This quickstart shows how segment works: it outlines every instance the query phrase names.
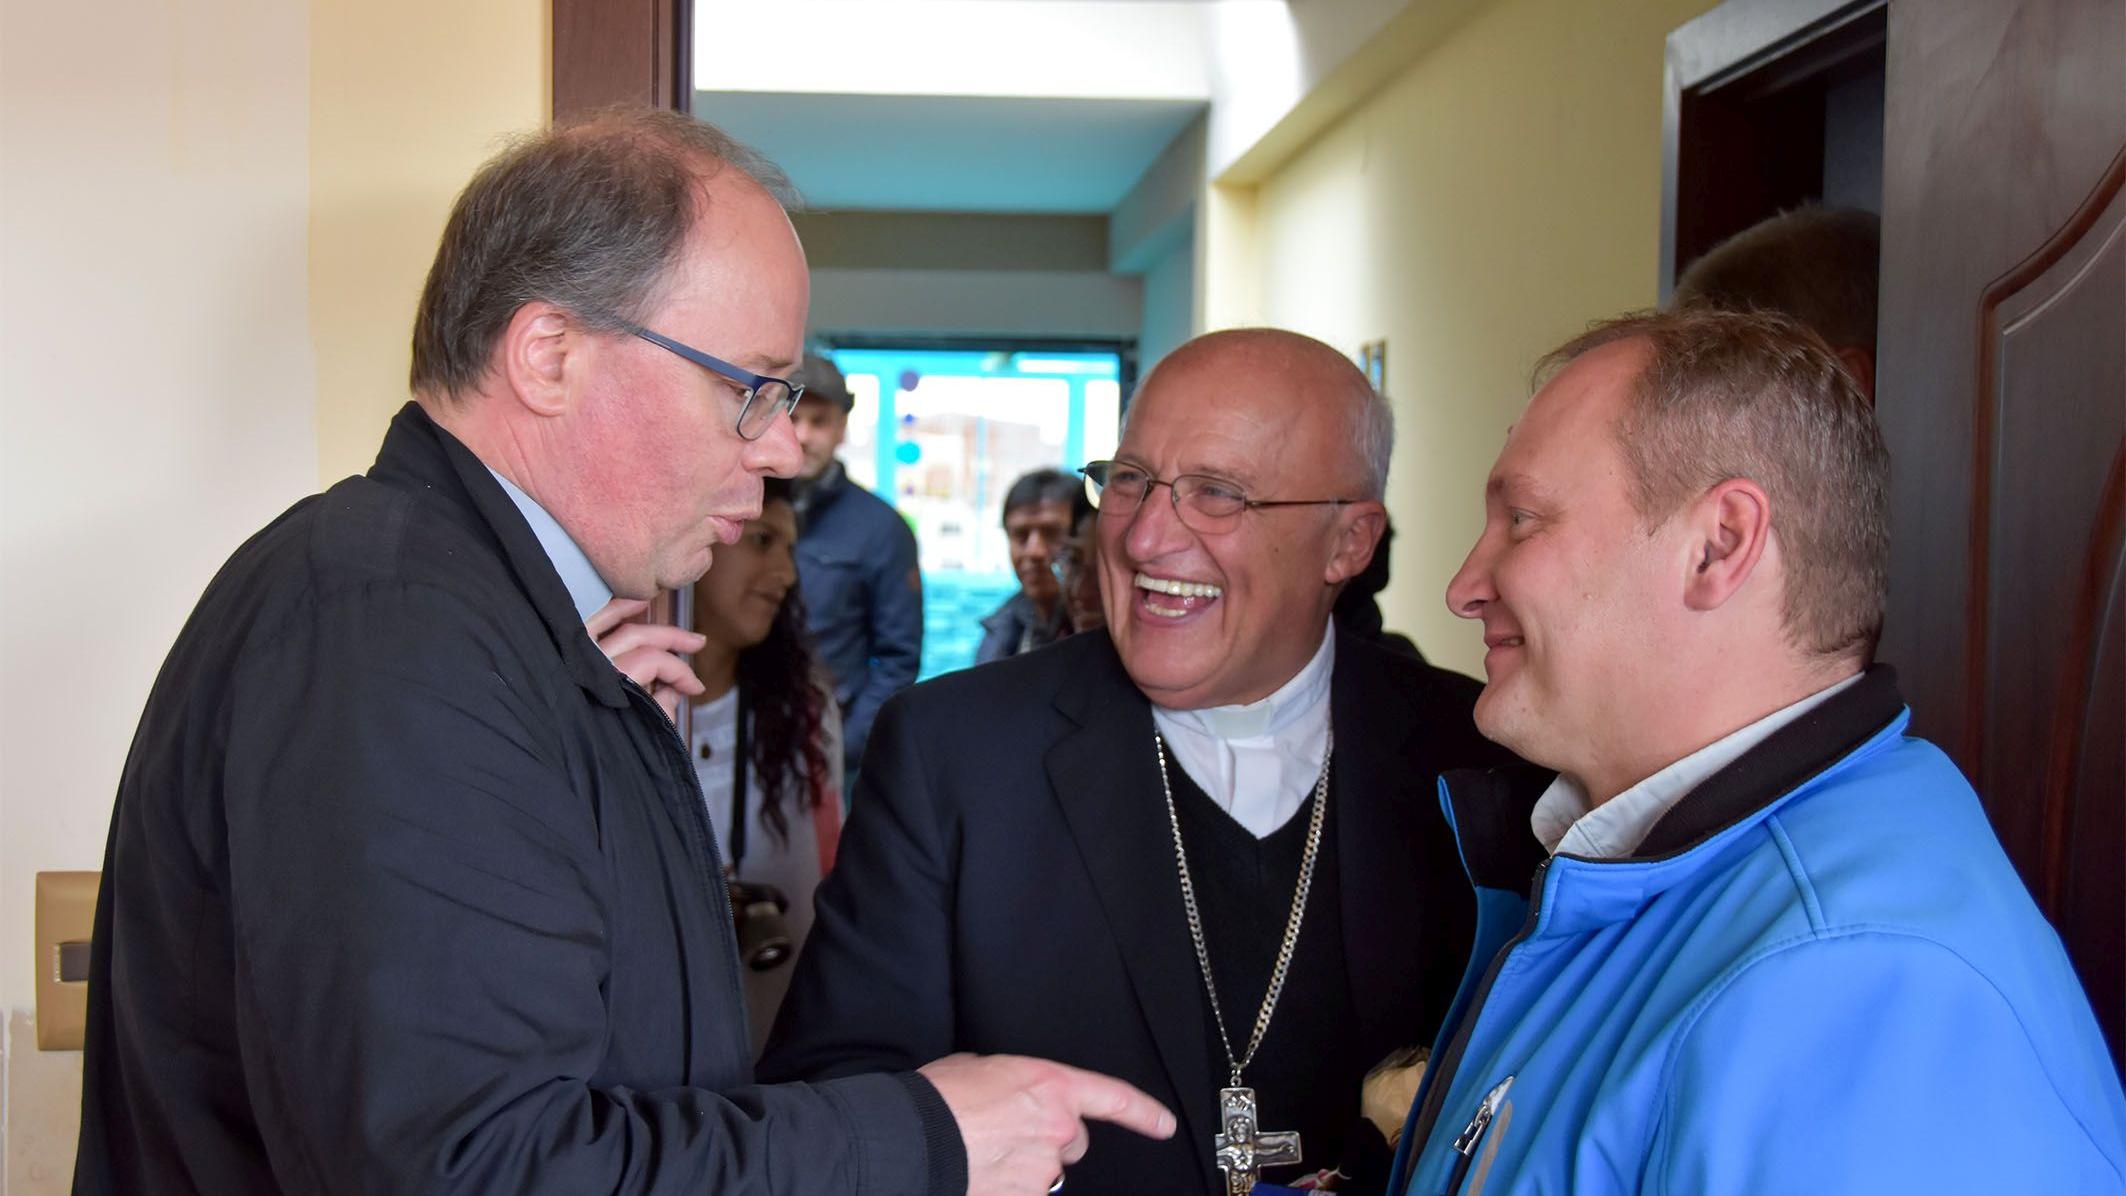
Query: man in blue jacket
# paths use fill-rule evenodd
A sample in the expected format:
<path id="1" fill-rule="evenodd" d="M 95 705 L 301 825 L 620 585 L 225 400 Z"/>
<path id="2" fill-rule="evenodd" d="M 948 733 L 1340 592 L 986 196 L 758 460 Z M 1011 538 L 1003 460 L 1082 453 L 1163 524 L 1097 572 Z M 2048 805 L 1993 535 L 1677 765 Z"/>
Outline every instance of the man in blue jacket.
<path id="1" fill-rule="evenodd" d="M 1447 592 L 1452 609 L 1484 624 L 1488 681 L 1475 713 L 1485 734 L 1557 773 L 1449 774 L 1441 791 L 1480 904 L 1475 952 L 1404 1132 L 1394 1192 L 2118 1192 L 2126 1178 L 2126 1101 L 2070 962 L 2002 852 L 1970 787 L 1938 749 L 1903 734 L 1909 716 L 1890 669 L 1871 664 L 1885 590 L 1887 456 L 1865 400 L 1819 339 L 1777 316 L 1696 313 L 1630 317 L 1595 328 L 1545 359 L 1550 376 L 1510 435 L 1488 483 L 1484 531 Z"/>
<path id="2" fill-rule="evenodd" d="M 803 456 L 795 498 L 802 528 L 796 554 L 808 623 L 822 661 L 832 677 L 842 718 L 845 765 L 852 785 L 874 719 L 885 700 L 914 682 L 919 670 L 923 632 L 923 600 L 916 541 L 905 520 L 889 503 L 849 479 L 836 453 L 844 439 L 853 398 L 839 369 L 823 356 L 807 354 L 800 378 L 806 390 L 791 415 Z"/>

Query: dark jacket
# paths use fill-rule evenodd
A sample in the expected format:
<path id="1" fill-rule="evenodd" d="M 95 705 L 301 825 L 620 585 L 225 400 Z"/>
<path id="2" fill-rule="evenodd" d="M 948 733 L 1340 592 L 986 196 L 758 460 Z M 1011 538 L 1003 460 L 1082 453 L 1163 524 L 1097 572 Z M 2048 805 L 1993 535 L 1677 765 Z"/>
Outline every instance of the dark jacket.
<path id="1" fill-rule="evenodd" d="M 881 704 L 915 681 L 920 665 L 923 631 L 923 601 L 915 537 L 902 516 L 883 500 L 848 479 L 838 461 L 821 480 L 803 488 L 798 500 L 802 526 L 796 556 L 809 627 L 819 656 L 834 680 L 836 697 L 842 709 L 845 765 L 853 774 Z"/>
<path id="2" fill-rule="evenodd" d="M 720 867 L 689 762 L 662 711 L 599 654 L 533 534 L 491 474 L 412 404 L 397 415 L 373 471 L 298 504 L 241 548 L 213 581 L 179 638 L 149 699 L 118 792 L 96 921 L 77 1193 L 961 1192 L 965 1163 L 949 1111 L 920 1076 L 874 1075 L 818 1086 L 752 1087 L 747 1030 Z"/>
<path id="3" fill-rule="evenodd" d="M 1019 654 L 1032 631 L 1030 649 L 1044 646 L 1055 639 L 1055 619 L 1043 620 L 1029 597 L 1021 590 L 1015 592 L 995 610 L 979 621 L 985 631 L 976 651 L 975 664 L 984 664 Z"/>
<path id="4" fill-rule="evenodd" d="M 881 715 L 833 871 L 817 895 L 815 925 L 761 1067 L 763 1077 L 826 1077 L 908 1066 L 954 1050 L 1035 1054 L 1122 1077 L 1168 1104 L 1180 1117 L 1179 1133 L 1163 1143 L 1095 1125 L 1088 1157 L 1068 1170 L 1071 1193 L 1211 1192 L 1218 1175 L 1210 1156 L 1218 1088 L 1203 990 L 1182 904 L 1155 758 L 1151 706 L 1127 676 L 1106 632 L 1085 632 L 1038 651 L 928 681 L 889 703 Z M 1479 736 L 1470 719 L 1477 683 L 1339 636 L 1330 693 L 1345 963 L 1357 1012 L 1354 1056 L 1321 1064 L 1348 1074 L 1355 1113 L 1358 1077 L 1391 1049 L 1427 1043 L 1448 1008 L 1470 940 L 1475 910 L 1433 788 L 1439 771 L 1511 758 Z"/>

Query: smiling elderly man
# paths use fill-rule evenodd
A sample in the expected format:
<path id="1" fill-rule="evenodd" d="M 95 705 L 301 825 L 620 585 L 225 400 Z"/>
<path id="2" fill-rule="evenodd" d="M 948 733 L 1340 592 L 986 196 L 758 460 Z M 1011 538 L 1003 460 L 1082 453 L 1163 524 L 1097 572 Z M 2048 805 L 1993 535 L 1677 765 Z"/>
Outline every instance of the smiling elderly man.
<path id="1" fill-rule="evenodd" d="M 1144 381 L 1113 461 L 1092 464 L 1107 630 L 918 687 L 888 705 L 877 725 L 837 862 L 762 1074 L 807 1079 L 906 1066 L 951 1050 L 1032 1052 L 1105 1071 L 1158 1095 L 1182 1116 L 1178 1139 L 1157 1145 L 1094 1129 L 1094 1152 L 1067 1174 L 1074 1192 L 1248 1192 L 1257 1167 L 1282 1180 L 1336 1164 L 1359 1112 L 1360 1078 L 1386 1051 L 1427 1035 L 1445 1011 L 1472 927 L 1473 912 L 1431 786 L 1437 771 L 1500 758 L 1471 724 L 1474 682 L 1331 633 L 1328 615 L 1343 584 L 1367 565 L 1381 533 L 1391 419 L 1361 373 L 1327 345 L 1285 331 L 1249 330 L 1207 335 L 1173 352 Z"/>
<path id="2" fill-rule="evenodd" d="M 955 1058 L 818 1085 L 756 1086 L 722 867 L 686 750 L 651 694 L 624 679 L 586 634 L 584 619 L 614 595 L 633 600 L 694 581 L 761 509 L 764 477 L 794 473 L 800 454 L 787 417 L 808 300 L 805 261 L 766 164 L 712 128 L 675 113 L 614 113 L 528 139 L 479 172 L 450 215 L 414 324 L 412 388 L 370 472 L 301 502 L 236 552 L 202 598 L 150 696 L 118 794 L 94 936 L 77 1193 L 851 1193 L 891 1196 L 1040 1193 L 1084 1146 L 1081 1115 L 1171 1133 L 1172 1116 L 1120 1083 L 1037 1060 Z"/>

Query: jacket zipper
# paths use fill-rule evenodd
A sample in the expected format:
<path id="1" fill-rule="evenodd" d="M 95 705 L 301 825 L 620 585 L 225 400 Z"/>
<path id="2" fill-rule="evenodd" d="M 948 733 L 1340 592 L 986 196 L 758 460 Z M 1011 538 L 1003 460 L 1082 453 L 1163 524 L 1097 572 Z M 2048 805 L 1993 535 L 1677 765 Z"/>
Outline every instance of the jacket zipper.
<path id="1" fill-rule="evenodd" d="M 1449 1089 L 1491 989 L 1504 962 L 1514 948 L 1530 936 L 1539 918 L 1546 874 L 1550 861 L 1546 859 L 1534 871 L 1529 911 L 1520 930 L 1502 946 L 1493 958 L 1446 1050 L 1439 1057 L 1439 1068 L 1428 1081 L 1427 1095 L 1413 1130 L 1411 1169 L 1414 1173 L 1445 1103 Z"/>
<path id="2" fill-rule="evenodd" d="M 1443 1189 L 1443 1196 L 1457 1196 L 1470 1170 L 1478 1146 L 1483 1139 L 1486 1130 L 1496 1116 L 1515 1077 L 1509 1074 L 1486 1095 L 1472 1119 L 1452 1144 L 1458 1157 Z"/>
<path id="3" fill-rule="evenodd" d="M 625 674 L 620 674 L 623 686 L 641 705 L 646 704 L 666 733 L 665 742 L 675 748 L 675 757 L 694 800 L 690 803 L 689 826 L 697 838 L 691 852 L 699 878 L 707 890 L 723 926 L 729 927 L 736 924 L 727 888 L 723 882 L 712 830 L 707 821 L 706 798 L 676 726 L 650 694 Z M 734 1009 L 744 1009 L 744 996 L 738 977 L 739 963 L 733 938 L 726 934 L 723 941 L 731 946 L 727 975 Z M 744 1053 L 750 1054 L 749 1040 Z"/>

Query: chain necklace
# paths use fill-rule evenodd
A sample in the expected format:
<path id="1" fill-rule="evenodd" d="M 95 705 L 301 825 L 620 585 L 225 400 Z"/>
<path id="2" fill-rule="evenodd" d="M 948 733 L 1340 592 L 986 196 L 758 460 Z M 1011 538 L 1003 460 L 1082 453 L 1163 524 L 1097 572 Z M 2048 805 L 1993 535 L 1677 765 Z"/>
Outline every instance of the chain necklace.
<path id="1" fill-rule="evenodd" d="M 1163 793 L 1169 816 L 1181 889 L 1188 925 L 1234 1089 L 1241 1088 L 1243 1071 L 1252 1061 L 1262 1044 L 1283 987 L 1299 936 L 1322 837 L 1333 749 L 1333 738 L 1326 744 L 1321 771 L 1313 792 L 1314 804 L 1293 904 L 1273 971 L 1244 1053 L 1236 1058 L 1219 1000 L 1168 773 L 1167 750 L 1162 736 L 1155 730 L 1154 737 Z"/>

